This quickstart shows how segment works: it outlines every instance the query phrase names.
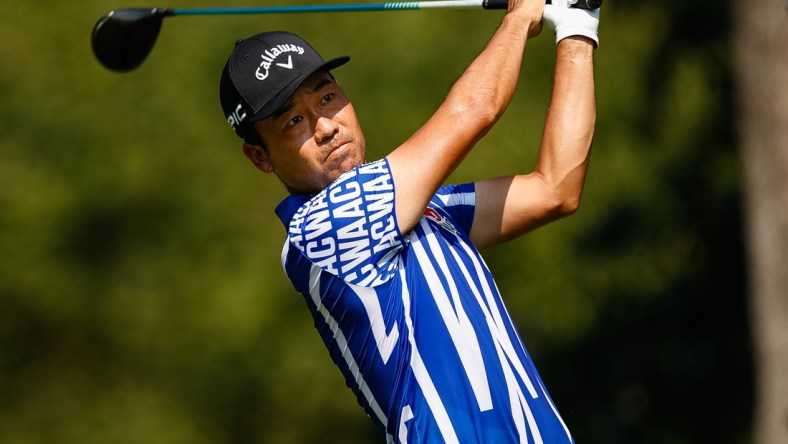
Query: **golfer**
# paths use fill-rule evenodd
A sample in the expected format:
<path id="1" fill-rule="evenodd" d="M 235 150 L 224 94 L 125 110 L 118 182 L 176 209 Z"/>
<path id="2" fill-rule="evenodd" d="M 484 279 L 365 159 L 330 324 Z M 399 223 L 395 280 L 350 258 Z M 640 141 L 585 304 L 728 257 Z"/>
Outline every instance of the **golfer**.
<path id="1" fill-rule="evenodd" d="M 275 174 L 290 194 L 275 210 L 287 233 L 281 258 L 287 276 L 305 299 L 321 337 L 358 401 L 390 443 L 570 443 L 574 442 L 527 352 L 479 250 L 507 241 L 577 210 L 588 162 L 595 120 L 593 53 L 597 44 L 598 13 L 570 8 L 561 0 L 545 7 L 545 0 L 510 0 L 508 11 L 486 47 L 458 79 L 437 111 L 419 130 L 382 160 L 367 162 L 364 137 L 351 102 L 330 72 L 349 60 L 348 56 L 324 60 L 305 40 L 286 32 L 265 32 L 237 42 L 221 75 L 220 98 L 226 119 L 243 140 L 243 153 L 261 172 Z M 504 112 L 515 90 L 528 37 L 539 33 L 543 19 L 556 31 L 557 51 L 553 90 L 536 169 L 531 173 L 443 187 L 443 182 Z"/>

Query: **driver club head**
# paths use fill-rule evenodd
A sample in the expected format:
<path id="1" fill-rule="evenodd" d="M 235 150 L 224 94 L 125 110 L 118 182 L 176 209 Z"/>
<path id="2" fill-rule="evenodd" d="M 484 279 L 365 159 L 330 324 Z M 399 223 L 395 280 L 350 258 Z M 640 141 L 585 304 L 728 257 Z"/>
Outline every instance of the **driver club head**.
<path id="1" fill-rule="evenodd" d="M 127 72 L 135 69 L 144 61 L 154 46 L 161 27 L 163 18 L 170 14 L 169 10 L 158 8 L 129 8 L 112 11 L 97 21 L 93 29 L 91 40 L 94 53 L 99 62 L 107 68 L 117 72 Z"/>

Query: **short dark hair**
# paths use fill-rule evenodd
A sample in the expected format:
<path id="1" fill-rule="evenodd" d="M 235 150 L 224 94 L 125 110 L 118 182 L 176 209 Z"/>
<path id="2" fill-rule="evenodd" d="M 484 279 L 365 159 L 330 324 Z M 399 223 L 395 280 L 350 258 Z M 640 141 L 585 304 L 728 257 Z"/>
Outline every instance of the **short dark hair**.
<path id="1" fill-rule="evenodd" d="M 260 133 L 254 125 L 255 124 L 248 124 L 242 131 L 241 135 L 245 142 L 252 145 L 256 145 L 266 149 L 266 145 Z"/>

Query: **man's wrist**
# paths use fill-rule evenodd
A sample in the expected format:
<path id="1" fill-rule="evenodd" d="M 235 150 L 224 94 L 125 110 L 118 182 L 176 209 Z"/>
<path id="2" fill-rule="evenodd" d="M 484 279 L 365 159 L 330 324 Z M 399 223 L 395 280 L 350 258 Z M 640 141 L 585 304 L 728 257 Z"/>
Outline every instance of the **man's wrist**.
<path id="1" fill-rule="evenodd" d="M 557 45 L 563 50 L 568 50 L 574 53 L 581 54 L 585 53 L 592 54 L 595 47 L 596 47 L 596 43 L 592 38 L 581 35 L 571 35 L 559 41 Z"/>
<path id="2" fill-rule="evenodd" d="M 539 33 L 541 30 L 542 25 L 540 20 L 536 20 L 532 17 L 526 14 L 515 11 L 510 11 L 504 16 L 503 21 L 506 25 L 511 25 L 515 29 L 525 32 L 528 37 L 532 37 Z"/>

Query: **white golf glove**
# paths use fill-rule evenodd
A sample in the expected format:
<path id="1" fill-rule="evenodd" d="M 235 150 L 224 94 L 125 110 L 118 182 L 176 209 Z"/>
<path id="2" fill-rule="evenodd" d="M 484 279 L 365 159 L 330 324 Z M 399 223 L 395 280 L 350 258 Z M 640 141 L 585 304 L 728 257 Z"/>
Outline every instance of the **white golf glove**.
<path id="1" fill-rule="evenodd" d="M 550 26 L 555 30 L 556 38 L 556 43 L 568 37 L 578 35 L 587 37 L 591 39 L 595 42 L 595 47 L 599 47 L 598 29 L 600 13 L 599 9 L 593 10 L 588 10 L 577 8 L 569 8 L 575 2 L 571 0 L 552 0 L 552 4 L 545 5 L 543 16 L 543 22 Z"/>

